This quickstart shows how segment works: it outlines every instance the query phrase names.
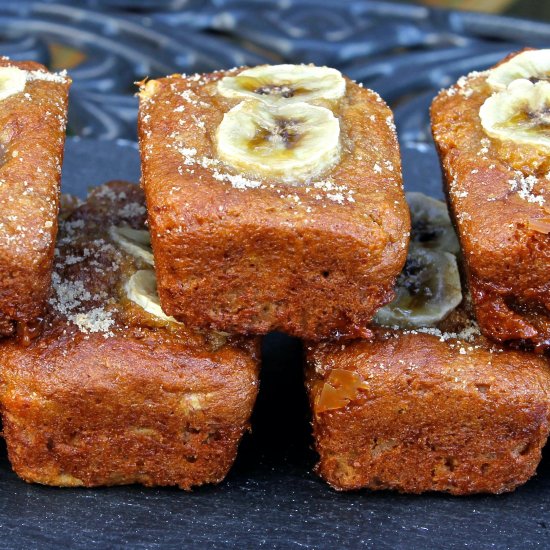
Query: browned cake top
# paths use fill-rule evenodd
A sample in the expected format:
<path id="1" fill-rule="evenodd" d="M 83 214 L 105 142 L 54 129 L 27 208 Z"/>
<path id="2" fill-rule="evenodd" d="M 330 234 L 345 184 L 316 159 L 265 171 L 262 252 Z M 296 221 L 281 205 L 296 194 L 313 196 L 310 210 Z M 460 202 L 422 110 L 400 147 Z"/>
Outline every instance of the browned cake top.
<path id="1" fill-rule="evenodd" d="M 505 394 L 510 402 L 514 401 L 521 402 L 527 392 L 536 391 L 548 398 L 550 394 L 550 371 L 548 360 L 536 354 L 508 349 L 492 342 L 482 336 L 467 307 L 462 306 L 456 310 L 436 327 L 428 327 L 400 330 L 376 329 L 372 339 L 338 344 L 329 342 L 314 346 L 308 346 L 308 360 L 313 371 L 310 383 L 318 384 L 314 407 L 316 414 L 343 408 L 349 403 L 374 391 L 390 392 L 393 384 L 400 386 L 407 375 L 421 378 L 428 384 L 432 381 L 440 387 L 443 383 L 450 389 L 468 391 L 473 388 L 486 393 Z"/>
<path id="2" fill-rule="evenodd" d="M 42 323 L 40 336 L 30 342 L 29 347 L 22 349 L 19 343 L 6 343 L 3 351 L 12 350 L 30 357 L 45 352 L 52 361 L 56 353 L 65 354 L 69 348 L 83 339 L 107 339 L 115 337 L 136 341 L 146 342 L 151 349 L 162 345 L 163 353 L 181 354 L 187 349 L 193 353 L 221 359 L 231 357 L 239 347 L 254 356 L 256 341 L 248 339 L 228 339 L 223 333 L 200 333 L 188 330 L 181 324 L 163 314 L 159 306 L 157 315 L 145 309 L 143 304 L 136 303 L 129 293 L 129 281 L 136 272 L 154 274 L 151 263 L 127 251 L 128 242 L 132 246 L 132 237 L 126 241 L 126 248 L 116 236 L 117 228 L 145 229 L 145 210 L 143 194 L 139 186 L 124 182 L 112 182 L 92 190 L 86 202 L 82 203 L 76 199 L 66 199 L 62 208 L 52 281 L 53 289 L 47 313 Z M 157 299 L 153 275 L 153 286 L 145 288 L 145 295 L 152 298 L 154 307 Z"/>
<path id="3" fill-rule="evenodd" d="M 467 385 L 481 376 L 486 378 L 491 376 L 499 387 L 507 386 L 512 396 L 516 390 L 521 391 L 527 381 L 536 386 L 540 385 L 545 392 L 550 393 L 550 373 L 547 360 L 543 357 L 531 353 L 507 349 L 492 344 L 487 341 L 468 332 L 451 333 L 443 331 L 405 330 L 397 332 L 378 330 L 375 338 L 370 341 L 358 341 L 348 344 L 340 344 L 328 343 L 310 347 L 310 359 L 315 367 L 318 377 L 325 378 L 335 368 L 343 370 L 357 370 L 364 375 L 363 384 L 356 381 L 356 389 L 365 389 L 372 370 L 379 369 L 388 373 L 392 372 L 396 376 L 402 376 L 403 371 L 418 371 L 427 377 L 432 373 L 445 373 L 450 384 Z"/>
<path id="4" fill-rule="evenodd" d="M 194 76 L 176 75 L 147 82 L 141 86 L 139 123 L 144 179 L 153 231 L 163 231 L 165 225 L 187 227 L 197 222 L 196 215 L 207 217 L 240 216 L 243 221 L 267 223 L 274 228 L 306 226 L 323 230 L 329 227 L 346 231 L 382 234 L 387 238 L 371 239 L 383 246 L 390 242 L 405 248 L 409 227 L 408 214 L 402 191 L 400 157 L 391 111 L 377 94 L 345 79 L 345 95 L 337 100 L 316 99 L 309 104 L 329 109 L 340 123 L 340 153 L 338 161 L 320 173 L 292 181 L 242 171 L 219 159 L 216 147 L 216 133 L 225 115 L 239 104 L 251 102 L 246 98 L 225 97 L 218 92 L 218 82 L 225 77 L 238 75 L 243 68 L 222 72 Z M 201 204 L 198 212 L 197 199 L 207 196 L 208 200 Z"/>

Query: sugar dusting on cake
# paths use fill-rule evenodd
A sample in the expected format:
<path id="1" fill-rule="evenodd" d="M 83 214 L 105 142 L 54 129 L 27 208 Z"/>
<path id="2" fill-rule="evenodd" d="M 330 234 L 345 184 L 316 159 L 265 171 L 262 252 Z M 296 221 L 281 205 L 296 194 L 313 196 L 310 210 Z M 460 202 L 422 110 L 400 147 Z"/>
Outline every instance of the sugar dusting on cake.
<path id="1" fill-rule="evenodd" d="M 437 337 L 442 342 L 446 342 L 450 340 L 454 340 L 468 342 L 474 342 L 476 338 L 480 336 L 481 334 L 479 327 L 475 321 L 471 320 L 469 324 L 458 331 L 454 332 L 450 332 L 442 331 L 438 328 L 434 327 L 425 327 L 409 330 L 401 330 L 401 334 L 428 334 Z M 399 327 L 391 327 L 395 329 Z"/>
<path id="2" fill-rule="evenodd" d="M 486 70 L 487 71 L 473 71 L 466 75 L 460 77 L 455 85 L 447 89 L 442 90 L 441 93 L 444 93 L 448 96 L 453 96 L 458 94 L 466 98 L 468 98 L 473 94 L 475 90 L 472 84 L 479 78 L 488 76 L 490 71 Z"/>
<path id="3" fill-rule="evenodd" d="M 514 173 L 514 178 L 507 180 L 510 186 L 510 190 L 517 193 L 519 197 L 528 202 L 539 204 L 541 207 L 545 202 L 545 198 L 540 194 L 534 193 L 534 188 L 539 182 L 538 178 L 533 175 L 525 176 L 521 171 L 517 170 Z"/>
<path id="4" fill-rule="evenodd" d="M 200 167 L 209 170 L 213 178 L 217 181 L 228 183 L 235 189 L 241 190 L 248 189 L 276 189 L 275 185 L 263 180 L 250 178 L 242 174 L 236 174 L 226 171 L 224 164 L 218 159 L 198 155 L 196 147 L 186 147 L 179 133 L 174 133 L 169 136 L 171 141 L 166 144 L 167 148 L 175 149 L 182 157 L 182 165 L 177 169 L 180 175 L 191 171 L 186 167 Z M 322 194 L 316 193 L 319 199 L 325 198 L 339 204 L 346 202 L 356 202 L 353 196 L 354 191 L 349 189 L 345 184 L 340 185 L 336 184 L 330 178 L 325 180 L 303 182 L 301 186 L 308 189 L 312 188 L 321 192 Z M 296 194 L 285 192 L 282 188 L 279 193 L 282 198 L 290 197 L 295 202 L 302 202 L 295 199 Z M 292 189 L 293 185 L 285 185 L 286 190 Z"/>
<path id="5" fill-rule="evenodd" d="M 287 182 L 283 184 L 256 177 L 250 174 L 236 173 L 217 158 L 199 154 L 195 143 L 187 142 L 181 131 L 173 131 L 164 142 L 164 146 L 177 152 L 182 160 L 176 171 L 181 175 L 193 174 L 198 182 L 204 177 L 197 168 L 208 170 L 212 179 L 229 185 L 235 190 L 266 189 L 275 190 L 281 199 L 286 199 L 297 205 L 303 204 L 309 198 L 303 196 L 303 191 L 315 200 L 342 205 L 356 202 L 355 191 L 345 183 L 335 182 L 331 177 L 320 179 L 313 177 L 307 180 L 296 182 Z M 183 129 L 193 128 L 202 135 L 206 128 L 203 109 L 212 107 L 208 92 L 204 97 L 200 88 L 218 78 L 217 73 L 226 74 L 225 70 L 210 74 L 174 75 L 166 78 L 170 81 L 170 91 L 176 101 L 172 108 L 177 125 Z M 152 94 L 142 95 L 141 130 L 145 138 L 151 138 L 153 133 L 150 110 L 156 102 L 172 103 Z M 373 153 L 380 157 L 375 169 L 376 175 L 383 175 L 389 180 L 393 180 L 400 172 L 391 161 L 382 157 L 376 146 L 372 144 Z M 152 139 L 146 139 L 141 142 L 143 156 L 145 160 L 151 159 L 154 145 Z M 384 121 L 392 135 L 397 136 L 393 116 L 390 114 L 385 117 Z M 377 102 L 384 102 L 376 93 L 372 92 Z M 372 115 L 368 118 L 372 122 L 377 122 L 377 116 Z M 189 115 L 187 106 L 191 107 L 196 111 Z M 306 205 L 306 212 L 311 212 L 311 205 Z M 354 157 L 359 161 L 364 160 L 354 153 Z M 169 191 L 174 193 L 176 185 Z M 292 187 L 301 189 L 293 192 Z M 310 194 L 310 190 L 317 191 Z"/>
<path id="6" fill-rule="evenodd" d="M 28 70 L 22 69 L 25 73 L 26 80 L 29 81 L 38 81 L 36 80 L 46 81 L 64 84 L 68 83 L 70 79 L 66 70 L 64 70 L 57 72 L 52 72 L 41 70 Z M 10 62 L 12 61 L 9 56 L 0 56 L 1 60 Z M 26 99 L 30 99 L 29 94 L 24 94 Z M 16 63 L 12 66 L 19 68 Z"/>
<path id="7" fill-rule="evenodd" d="M 60 273 L 56 271 L 52 275 L 52 285 L 54 294 L 50 301 L 50 305 L 54 308 L 56 312 L 66 317 L 68 321 L 74 324 L 84 333 L 104 333 L 105 337 L 114 336 L 110 329 L 115 323 L 111 313 L 104 308 L 99 306 L 91 308 L 88 305 L 89 302 L 96 302 L 105 300 L 107 296 L 102 293 L 93 295 L 88 291 L 82 281 L 76 280 L 73 281 L 64 279 Z"/>
<path id="8" fill-rule="evenodd" d="M 82 218 L 72 219 L 60 222 L 60 229 L 55 256 L 54 270 L 52 276 L 52 284 L 53 292 L 49 302 L 54 312 L 63 317 L 85 334 L 100 333 L 106 338 L 112 337 L 116 322 L 114 315 L 118 299 L 117 290 L 109 287 L 99 291 L 94 290 L 96 280 L 110 275 L 117 279 L 125 254 L 107 238 L 95 238 L 88 233 L 93 231 Z M 121 221 L 142 218 L 146 208 L 138 202 L 128 202 L 126 193 L 117 191 L 106 185 L 94 190 L 94 198 L 118 205 L 117 216 Z"/>
<path id="9" fill-rule="evenodd" d="M 64 70 L 60 72 L 54 73 L 44 71 L 36 70 L 31 71 L 26 71 L 26 81 L 45 81 L 66 84 L 69 80 L 68 76 L 67 71 Z"/>
<path id="10" fill-rule="evenodd" d="M 104 291 L 92 293 L 84 282 L 100 276 L 110 270 L 118 270 L 120 266 L 115 248 L 101 238 L 91 241 L 77 253 L 73 246 L 85 230 L 84 220 L 60 222 L 60 237 L 56 251 L 56 260 L 52 277 L 52 284 L 53 292 L 49 302 L 55 312 L 65 317 L 67 321 L 77 326 L 82 333 L 103 333 L 106 338 L 113 335 L 111 329 L 115 323 L 112 313 L 104 307 L 109 300 L 108 294 Z M 96 260 L 102 254 L 109 254 L 113 259 L 109 265 Z M 70 269 L 77 264 L 79 269 Z"/>

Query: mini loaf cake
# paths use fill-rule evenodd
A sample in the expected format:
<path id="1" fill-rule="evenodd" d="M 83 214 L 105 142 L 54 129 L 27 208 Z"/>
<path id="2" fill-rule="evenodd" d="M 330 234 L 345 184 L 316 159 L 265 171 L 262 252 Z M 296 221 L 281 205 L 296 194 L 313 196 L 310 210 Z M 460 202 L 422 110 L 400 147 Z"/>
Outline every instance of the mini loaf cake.
<path id="1" fill-rule="evenodd" d="M 312 339 L 334 336 L 368 335 L 366 327 L 377 309 L 392 299 L 394 282 L 405 261 L 409 230 L 409 217 L 402 188 L 400 157 L 391 111 L 377 94 L 350 81 L 333 69 L 303 65 L 281 65 L 189 76 L 175 75 L 143 83 L 140 90 L 139 129 L 143 179 L 162 306 L 167 313 L 193 327 L 212 327 L 235 333 L 265 333 L 274 329 Z"/>
<path id="2" fill-rule="evenodd" d="M 68 94 L 71 80 L 63 74 L 51 74 L 40 64 L 32 62 L 16 62 L 0 57 L 0 290 L 0 337 L 14 334 L 18 323 L 22 333 L 42 314 L 50 288 L 54 246 L 57 228 L 59 186 L 65 136 Z"/>
<path id="3" fill-rule="evenodd" d="M 447 90 L 442 91 L 434 101 L 431 109 L 433 134 L 440 155 L 450 207 L 459 235 L 464 254 L 464 261 L 476 316 L 482 331 L 492 339 L 531 347 L 541 351 L 550 347 L 550 138 L 548 133 L 550 100 L 550 50 L 528 50 L 510 56 L 491 70 L 469 75 Z"/>
<path id="4" fill-rule="evenodd" d="M 425 223 L 426 212 L 443 216 L 444 204 L 437 213 L 435 202 L 416 194 L 412 199 L 413 225 L 411 252 L 399 284 L 396 301 L 379 312 L 377 320 L 392 326 L 375 329 L 373 338 L 346 343 L 327 342 L 307 345 L 306 383 L 311 403 L 315 444 L 320 458 L 317 471 L 333 487 L 340 490 L 360 489 L 392 489 L 408 493 L 443 491 L 458 495 L 484 492 L 499 493 L 512 490 L 529 479 L 534 474 L 550 429 L 550 367 L 544 358 L 531 353 L 504 349 L 492 344 L 482 336 L 468 311 L 468 302 L 460 304 L 456 289 L 458 273 L 449 251 L 456 250 L 456 243 L 449 232 L 450 224 Z M 422 210 L 415 210 L 415 204 L 423 204 Z M 423 229 L 415 234 L 415 226 Z"/>
<path id="5" fill-rule="evenodd" d="M 247 428 L 258 387 L 258 348 L 256 339 L 229 339 L 224 334 L 192 332 L 163 313 L 157 300 L 148 233 L 144 231 L 145 211 L 142 193 L 137 185 L 117 181 L 93 190 L 86 203 L 79 205 L 61 223 L 53 280 L 54 288 L 40 336 L 25 345 L 16 339 L 0 343 L 1 386 L 0 391 L 4 435 L 12 467 L 26 481 L 58 486 L 90 486 L 141 483 L 145 485 L 176 485 L 184 489 L 223 479 L 234 460 L 240 438 Z"/>

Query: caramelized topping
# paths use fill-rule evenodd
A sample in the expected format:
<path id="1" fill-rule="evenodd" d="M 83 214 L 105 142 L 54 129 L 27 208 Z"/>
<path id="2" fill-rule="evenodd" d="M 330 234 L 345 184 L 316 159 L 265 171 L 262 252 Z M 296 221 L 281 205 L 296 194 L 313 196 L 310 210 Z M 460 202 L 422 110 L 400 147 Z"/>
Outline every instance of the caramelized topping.
<path id="1" fill-rule="evenodd" d="M 261 95 L 276 95 L 280 96 L 284 98 L 289 98 L 294 96 L 295 92 L 290 86 L 286 85 L 270 85 L 266 86 L 262 86 L 253 91 Z"/>
<path id="2" fill-rule="evenodd" d="M 339 369 L 333 369 L 323 384 L 322 388 L 318 394 L 315 404 L 315 413 L 319 414 L 329 410 L 333 410 L 346 407 L 349 403 L 357 398 L 361 389 L 368 389 L 368 383 L 364 380 L 356 373 L 347 370 Z"/>
<path id="3" fill-rule="evenodd" d="M 41 330 L 41 321 L 29 322 L 23 322 L 19 321 L 21 322 L 17 322 L 16 333 L 16 337 L 19 343 L 24 347 L 28 347 L 32 341 L 34 339 L 40 334 Z"/>
<path id="4" fill-rule="evenodd" d="M 286 81 L 288 82 L 273 82 L 273 77 L 253 77 L 245 75 L 239 75 L 234 78 L 237 85 L 244 90 L 257 94 L 266 96 L 266 95 L 288 99 L 298 96 L 303 96 L 312 93 L 312 88 L 300 85 L 296 82 Z"/>
<path id="5" fill-rule="evenodd" d="M 545 110 L 539 111 L 524 110 L 517 113 L 511 117 L 505 122 L 497 126 L 504 128 L 514 127 L 524 131 L 537 134 L 542 132 L 542 133 L 550 135 L 550 109 L 546 108 Z"/>
<path id="6" fill-rule="evenodd" d="M 542 75 L 535 75 L 528 78 L 528 80 L 534 84 L 540 81 L 550 81 L 550 75 L 546 74 Z"/>
<path id="7" fill-rule="evenodd" d="M 299 125 L 299 121 L 293 119 L 275 118 L 275 126 L 268 128 L 260 127 L 254 137 L 249 142 L 249 147 L 259 153 L 264 153 L 270 157 L 277 156 L 284 156 L 287 151 L 291 150 L 298 145 L 303 136 L 300 132 Z"/>

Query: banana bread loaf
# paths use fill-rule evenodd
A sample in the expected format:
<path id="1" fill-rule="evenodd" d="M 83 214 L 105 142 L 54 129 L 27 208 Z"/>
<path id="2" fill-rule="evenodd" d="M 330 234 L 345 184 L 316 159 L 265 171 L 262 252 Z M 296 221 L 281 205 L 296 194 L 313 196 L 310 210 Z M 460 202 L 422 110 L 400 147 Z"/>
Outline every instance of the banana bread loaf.
<path id="1" fill-rule="evenodd" d="M 550 83 L 546 81 L 550 70 L 550 50 L 528 50 L 508 57 L 496 67 L 483 73 L 474 73 L 460 79 L 454 86 L 441 92 L 434 101 L 431 110 L 433 135 L 440 155 L 450 207 L 460 238 L 469 285 L 479 325 L 486 335 L 501 342 L 509 342 L 542 351 L 550 347 L 550 142 L 548 136 L 548 107 L 550 103 Z"/>
<path id="2" fill-rule="evenodd" d="M 140 92 L 139 131 L 143 178 L 162 305 L 166 312 L 194 327 L 212 327 L 234 333 L 265 333 L 274 329 L 310 339 L 333 336 L 355 336 L 369 333 L 365 328 L 378 308 L 392 299 L 394 281 L 405 261 L 409 229 L 409 218 L 402 188 L 399 151 L 391 111 L 377 94 L 343 78 L 335 69 L 302 65 L 282 65 L 190 76 L 174 75 L 142 84 Z"/>
<path id="3" fill-rule="evenodd" d="M 444 491 L 458 495 L 483 492 L 498 493 L 512 490 L 535 474 L 550 427 L 550 368 L 543 357 L 525 352 L 497 349 L 477 341 L 457 339 L 454 333 L 427 334 L 417 331 L 379 331 L 372 340 L 359 340 L 345 345 L 332 343 L 308 346 L 308 366 L 306 379 L 311 402 L 315 443 L 320 457 L 317 471 L 333 487 L 340 490 L 359 489 L 393 489 L 409 493 Z"/>
<path id="4" fill-rule="evenodd" d="M 444 491 L 458 495 L 483 492 L 498 493 L 512 490 L 534 474 L 550 429 L 550 367 L 545 358 L 531 353 L 505 349 L 484 338 L 472 318 L 468 299 L 460 300 L 460 284 L 456 262 L 449 257 L 458 248 L 442 204 L 418 194 L 410 198 L 413 223 L 412 243 L 404 273 L 399 279 L 397 299 L 378 313 L 377 320 L 391 327 L 375 329 L 372 339 L 343 343 L 308 344 L 306 378 L 313 415 L 313 429 L 316 447 L 320 457 L 317 472 L 336 489 L 394 489 L 404 492 Z"/>
<path id="5" fill-rule="evenodd" d="M 58 195 L 66 126 L 68 93 L 71 80 L 63 74 L 51 74 L 40 64 L 33 62 L 16 62 L 0 57 L 0 77 L 2 84 L 0 91 L 0 325 L 0 337 L 14 334 L 17 323 L 22 333 L 42 314 L 50 289 L 54 246 L 57 229 Z"/>
<path id="6" fill-rule="evenodd" d="M 247 428 L 258 386 L 258 352 L 256 339 L 229 339 L 224 334 L 192 332 L 162 313 L 156 296 L 154 272 L 144 229 L 145 213 L 143 194 L 137 185 L 115 182 L 92 190 L 87 202 L 77 207 L 61 224 L 53 278 L 54 290 L 40 336 L 25 344 L 17 339 L 2 342 L 0 346 L 1 383 L 0 398 L 8 455 L 16 473 L 27 481 L 59 486 L 89 486 L 140 483 L 147 485 L 176 485 L 185 489 L 222 480 L 234 460 L 240 438 Z"/>

